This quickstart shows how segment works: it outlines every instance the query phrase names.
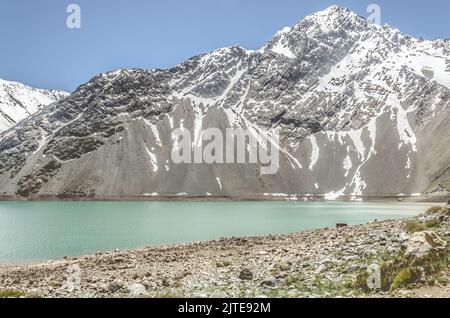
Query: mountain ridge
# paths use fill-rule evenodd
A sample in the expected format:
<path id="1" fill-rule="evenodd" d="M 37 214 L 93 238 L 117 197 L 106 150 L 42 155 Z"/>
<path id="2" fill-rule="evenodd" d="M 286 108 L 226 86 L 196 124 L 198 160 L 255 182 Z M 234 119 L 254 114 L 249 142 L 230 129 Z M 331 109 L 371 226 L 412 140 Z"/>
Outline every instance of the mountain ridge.
<path id="1" fill-rule="evenodd" d="M 295 26 L 280 31 L 262 48 L 255 51 L 233 46 L 193 57 L 167 70 L 120 70 L 100 74 L 81 86 L 70 96 L 16 126 L 15 134 L 0 134 L 0 193 L 25 196 L 57 194 L 98 196 L 105 195 L 261 195 L 269 197 L 275 195 L 322 194 L 330 200 L 345 195 L 355 196 L 449 191 L 450 154 L 435 141 L 447 141 L 450 87 L 450 41 L 422 41 L 403 34 L 393 28 L 374 26 L 350 11 L 339 7 L 331 8 L 309 16 Z M 181 124 L 191 130 L 196 141 L 207 127 L 241 127 L 270 133 L 275 128 L 281 128 L 281 143 L 280 172 L 273 176 L 260 176 L 258 165 L 239 166 L 215 165 L 175 165 L 170 162 L 171 129 Z"/>

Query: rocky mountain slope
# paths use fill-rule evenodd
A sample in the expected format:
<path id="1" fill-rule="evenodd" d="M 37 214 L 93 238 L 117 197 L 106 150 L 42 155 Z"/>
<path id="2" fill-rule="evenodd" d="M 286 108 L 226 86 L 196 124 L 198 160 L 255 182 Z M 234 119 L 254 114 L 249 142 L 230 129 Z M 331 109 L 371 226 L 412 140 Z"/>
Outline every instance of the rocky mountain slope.
<path id="1" fill-rule="evenodd" d="M 46 106 L 69 95 L 68 93 L 62 91 L 52 90 L 47 90 L 32 88 L 20 83 L 7 81 L 0 79 L 0 133 L 10 128 L 25 118 L 41 110 Z"/>
<path id="2" fill-rule="evenodd" d="M 98 75 L 69 96 L 19 124 L 14 129 L 0 135 L 0 194 L 25 196 L 38 195 L 183 195 L 286 196 L 295 198 L 301 195 L 324 194 L 328 200 L 344 195 L 357 198 L 363 195 L 390 195 L 448 191 L 450 184 L 450 147 L 449 121 L 450 109 L 450 40 L 423 41 L 404 34 L 394 28 L 369 25 L 365 19 L 341 7 L 334 6 L 309 16 L 295 26 L 281 30 L 260 50 L 252 51 L 236 46 L 220 49 L 210 53 L 194 57 L 168 70 L 121 70 Z M 271 136 L 276 128 L 281 129 L 280 168 L 276 175 L 260 175 L 260 164 L 173 164 L 170 155 L 173 143 L 171 136 L 173 128 L 180 127 L 191 130 L 195 146 L 200 145 L 203 131 L 207 128 L 243 127 Z"/>

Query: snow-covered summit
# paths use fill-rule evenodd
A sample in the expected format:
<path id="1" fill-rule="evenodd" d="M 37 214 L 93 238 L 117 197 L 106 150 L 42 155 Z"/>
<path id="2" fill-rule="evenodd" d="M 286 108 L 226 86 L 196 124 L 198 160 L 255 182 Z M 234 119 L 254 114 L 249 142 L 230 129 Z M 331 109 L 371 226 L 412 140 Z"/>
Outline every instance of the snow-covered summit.
<path id="1" fill-rule="evenodd" d="M 0 78 L 0 133 L 8 129 L 25 118 L 37 112 L 46 106 L 69 95 L 65 91 L 36 89 L 17 82 L 7 81 Z"/>

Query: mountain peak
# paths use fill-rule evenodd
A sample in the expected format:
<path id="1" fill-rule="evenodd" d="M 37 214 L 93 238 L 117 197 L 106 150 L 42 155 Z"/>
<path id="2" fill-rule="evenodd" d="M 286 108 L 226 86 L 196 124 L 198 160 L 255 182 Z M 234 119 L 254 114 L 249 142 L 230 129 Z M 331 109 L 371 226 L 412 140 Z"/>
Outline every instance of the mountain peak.
<path id="1" fill-rule="evenodd" d="M 341 23 L 348 20 L 354 21 L 359 24 L 361 23 L 368 24 L 365 18 L 358 15 L 354 12 L 344 7 L 333 5 L 324 10 L 316 12 L 312 14 L 307 16 L 300 24 L 305 21 L 309 22 L 313 21 L 321 26 L 326 26 L 324 25 L 333 26 L 337 26 Z"/>
<path id="2" fill-rule="evenodd" d="M 297 24 L 291 27 L 286 27 L 277 32 L 272 39 L 264 46 L 262 50 L 269 50 L 289 58 L 295 58 L 298 44 L 302 42 L 302 38 L 306 37 L 315 38 L 321 38 L 323 41 L 322 35 L 339 32 L 341 30 L 345 30 L 350 34 L 365 30 L 368 26 L 366 19 L 357 15 L 357 14 L 344 7 L 333 5 L 324 10 L 312 14 L 307 16 Z"/>
<path id="3" fill-rule="evenodd" d="M 365 19 L 349 9 L 341 6 L 333 5 L 323 10 L 315 12 L 305 17 L 305 19 L 326 19 L 326 20 L 330 19 L 343 18 L 341 17 L 348 18 L 348 17 L 355 18 L 360 18 L 365 20 Z"/>
<path id="4" fill-rule="evenodd" d="M 313 14 L 318 15 L 322 15 L 339 14 L 343 14 L 354 13 L 350 10 L 342 6 L 335 5 L 331 5 L 331 6 L 321 11 L 319 11 Z"/>
<path id="5" fill-rule="evenodd" d="M 27 86 L 22 83 L 0 79 L 0 133 L 8 129 L 16 124 L 23 119 L 37 112 L 47 105 L 66 97 L 68 93 L 63 91 L 39 89 Z"/>

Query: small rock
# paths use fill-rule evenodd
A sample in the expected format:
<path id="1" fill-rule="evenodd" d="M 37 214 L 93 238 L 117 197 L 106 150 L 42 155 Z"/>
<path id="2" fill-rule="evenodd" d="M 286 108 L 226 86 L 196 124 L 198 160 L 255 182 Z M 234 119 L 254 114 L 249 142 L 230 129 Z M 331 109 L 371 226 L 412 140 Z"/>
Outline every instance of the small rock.
<path id="1" fill-rule="evenodd" d="M 308 263 L 303 263 L 301 266 L 301 267 L 306 268 L 310 267 L 312 265 Z"/>
<path id="2" fill-rule="evenodd" d="M 228 294 L 224 293 L 216 293 L 218 294 L 213 294 L 212 297 L 213 298 L 223 299 L 231 297 Z"/>
<path id="3" fill-rule="evenodd" d="M 348 261 L 353 261 L 358 259 L 358 256 L 354 255 L 349 255 L 342 257 L 343 260 Z"/>
<path id="4" fill-rule="evenodd" d="M 266 280 L 264 280 L 261 284 L 261 286 L 266 287 L 275 287 L 279 284 L 279 280 L 278 280 L 274 278 L 270 278 Z"/>
<path id="5" fill-rule="evenodd" d="M 397 241 L 401 243 L 403 243 L 407 241 L 407 239 L 408 241 L 410 237 L 409 236 L 406 232 L 401 232 L 398 236 Z"/>
<path id="6" fill-rule="evenodd" d="M 130 286 L 129 285 L 128 289 L 130 293 L 130 296 L 141 296 L 146 294 L 147 292 L 146 287 L 141 284 L 134 284 Z"/>
<path id="7" fill-rule="evenodd" d="M 327 267 L 323 264 L 320 264 L 316 269 L 315 273 L 318 274 L 322 273 L 326 268 Z"/>
<path id="8" fill-rule="evenodd" d="M 300 293 L 299 291 L 295 289 L 292 289 L 288 291 L 287 294 L 292 297 L 298 296 Z"/>
<path id="9" fill-rule="evenodd" d="M 393 254 L 398 253 L 400 249 L 398 247 L 388 246 L 386 249 L 387 252 L 391 254 Z"/>
<path id="10" fill-rule="evenodd" d="M 246 268 L 247 269 L 244 269 L 240 272 L 239 277 L 242 280 L 252 280 L 253 278 L 253 274 L 250 270 Z"/>
<path id="11" fill-rule="evenodd" d="M 367 257 L 372 256 L 377 254 L 377 251 L 373 249 L 366 249 L 363 254 Z"/>
<path id="12" fill-rule="evenodd" d="M 282 273 L 280 273 L 275 276 L 277 279 L 282 279 L 287 277 L 288 275 L 288 273 L 284 272 Z"/>
<path id="13" fill-rule="evenodd" d="M 170 283 L 168 279 L 164 278 L 162 281 L 162 286 L 166 287 L 170 287 Z"/>
<path id="14" fill-rule="evenodd" d="M 347 271 L 346 272 L 350 274 L 350 273 L 354 273 L 362 269 L 364 269 L 368 266 L 364 265 L 358 264 L 351 264 L 347 269 Z"/>
<path id="15" fill-rule="evenodd" d="M 114 293 L 121 289 L 123 286 L 124 285 L 120 282 L 118 281 L 114 281 L 110 283 L 109 283 L 107 287 L 107 288 L 110 292 Z"/>
<path id="16" fill-rule="evenodd" d="M 399 295 L 406 296 L 414 295 L 414 292 L 413 291 L 405 290 L 399 290 L 398 293 Z"/>
<path id="17" fill-rule="evenodd" d="M 111 260 L 111 263 L 115 264 L 124 263 L 126 261 L 125 258 L 118 256 L 120 257 L 115 257 L 115 258 Z"/>

